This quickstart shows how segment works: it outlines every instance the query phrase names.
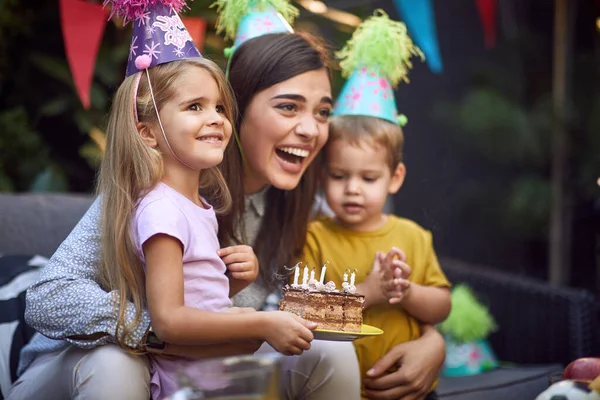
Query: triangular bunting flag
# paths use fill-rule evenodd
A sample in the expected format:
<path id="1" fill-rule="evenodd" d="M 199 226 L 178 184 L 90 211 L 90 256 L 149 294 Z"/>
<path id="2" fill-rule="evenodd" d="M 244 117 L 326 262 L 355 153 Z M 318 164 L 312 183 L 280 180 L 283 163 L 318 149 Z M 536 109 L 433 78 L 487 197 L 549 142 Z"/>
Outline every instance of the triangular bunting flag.
<path id="1" fill-rule="evenodd" d="M 76 90 L 85 109 L 90 109 L 90 91 L 97 54 L 100 45 L 107 20 L 106 15 L 101 4 L 89 3 L 79 0 L 60 0 L 60 6 L 61 22 L 66 54 L 73 78 Z"/>
<path id="2" fill-rule="evenodd" d="M 486 48 L 493 48 L 496 43 L 496 16 L 497 0 L 476 0 L 478 9 L 484 32 L 485 44 Z"/>
<path id="3" fill-rule="evenodd" d="M 407 26 L 411 36 L 415 43 L 425 55 L 426 62 L 433 73 L 442 73 L 443 69 L 443 65 L 437 36 L 436 23 L 432 0 L 393 0 L 402 20 Z"/>
<path id="4" fill-rule="evenodd" d="M 202 52 L 205 35 L 206 29 L 206 20 L 200 17 L 181 17 L 181 19 L 197 47 Z"/>

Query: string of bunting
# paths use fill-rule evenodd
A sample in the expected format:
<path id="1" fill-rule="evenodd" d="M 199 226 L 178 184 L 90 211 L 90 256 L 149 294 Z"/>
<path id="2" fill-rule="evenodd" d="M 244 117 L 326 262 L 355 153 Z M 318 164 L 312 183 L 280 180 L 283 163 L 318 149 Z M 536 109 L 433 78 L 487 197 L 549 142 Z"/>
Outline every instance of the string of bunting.
<path id="1" fill-rule="evenodd" d="M 106 23 L 111 11 L 99 3 L 82 0 L 59 0 L 62 30 L 66 54 L 76 90 L 84 108 L 90 109 L 90 91 L 96 58 L 102 39 Z M 443 65 L 440 47 L 438 41 L 433 0 L 392 0 L 401 18 L 405 23 L 412 38 L 425 55 L 426 62 L 432 72 L 438 74 L 443 73 Z M 482 25 L 485 46 L 492 49 L 496 43 L 496 18 L 497 0 L 475 0 Z M 206 20 L 200 17 L 181 17 L 182 21 L 186 27 L 199 50 L 202 50 L 206 29 Z"/>

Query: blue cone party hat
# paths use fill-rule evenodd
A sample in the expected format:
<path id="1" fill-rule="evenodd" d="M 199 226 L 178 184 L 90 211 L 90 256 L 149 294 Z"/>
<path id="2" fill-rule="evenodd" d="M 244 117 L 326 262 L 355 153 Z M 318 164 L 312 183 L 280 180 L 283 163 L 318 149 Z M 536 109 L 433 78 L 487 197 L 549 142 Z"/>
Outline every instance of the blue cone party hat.
<path id="1" fill-rule="evenodd" d="M 423 54 L 413 43 L 403 23 L 391 20 L 383 10 L 376 10 L 373 16 L 366 19 L 357 29 L 341 51 L 336 54 L 339 59 L 343 76 L 349 77 L 339 95 L 333 111 L 333 115 L 346 115 L 369 116 L 380 118 L 402 126 L 408 121 L 404 115 L 398 115 L 394 94 L 394 89 L 401 80 L 408 82 L 407 74 L 412 65 L 410 58 L 417 55 L 423 59 Z"/>
<path id="2" fill-rule="evenodd" d="M 161 64 L 181 59 L 203 57 L 195 45 L 189 33 L 183 24 L 178 14 L 186 5 L 184 0 L 105 0 L 104 5 L 111 4 L 111 16 L 116 15 L 122 17 L 125 25 L 131 20 L 133 24 L 132 40 L 130 46 L 126 72 L 126 77 L 148 68 Z"/>
<path id="3" fill-rule="evenodd" d="M 217 33 L 224 31 L 226 38 L 234 39 L 234 45 L 232 51 L 246 41 L 253 38 L 267 34 L 293 32 L 291 25 L 294 19 L 298 14 L 298 10 L 294 7 L 286 0 L 218 0 L 212 5 L 217 7 L 219 15 L 217 22 Z"/>

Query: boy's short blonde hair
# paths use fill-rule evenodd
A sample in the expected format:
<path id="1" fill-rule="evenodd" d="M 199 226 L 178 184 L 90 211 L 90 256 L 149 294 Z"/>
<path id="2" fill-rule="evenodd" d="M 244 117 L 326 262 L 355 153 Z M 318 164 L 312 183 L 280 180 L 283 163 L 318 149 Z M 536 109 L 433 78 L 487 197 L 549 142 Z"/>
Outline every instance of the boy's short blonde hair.
<path id="1" fill-rule="evenodd" d="M 341 115 L 331 117 L 329 123 L 329 138 L 328 142 L 338 139 L 345 140 L 353 144 L 358 144 L 362 142 L 372 146 L 380 145 L 387 150 L 387 162 L 393 174 L 397 167 L 402 162 L 403 158 L 402 152 L 404 139 L 402 130 L 400 126 L 380 118 L 368 116 Z"/>

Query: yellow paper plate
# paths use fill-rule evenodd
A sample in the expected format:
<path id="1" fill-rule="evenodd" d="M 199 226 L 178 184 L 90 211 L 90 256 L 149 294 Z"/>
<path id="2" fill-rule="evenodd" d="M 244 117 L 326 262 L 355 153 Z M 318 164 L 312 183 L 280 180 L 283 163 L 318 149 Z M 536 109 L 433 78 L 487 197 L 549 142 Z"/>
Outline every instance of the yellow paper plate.
<path id="1" fill-rule="evenodd" d="M 317 329 L 316 328 L 313 332 L 315 340 L 338 341 L 353 341 L 361 338 L 371 336 L 380 335 L 384 332 L 380 329 L 369 325 L 363 324 L 360 332 L 346 332 L 333 330 Z"/>

